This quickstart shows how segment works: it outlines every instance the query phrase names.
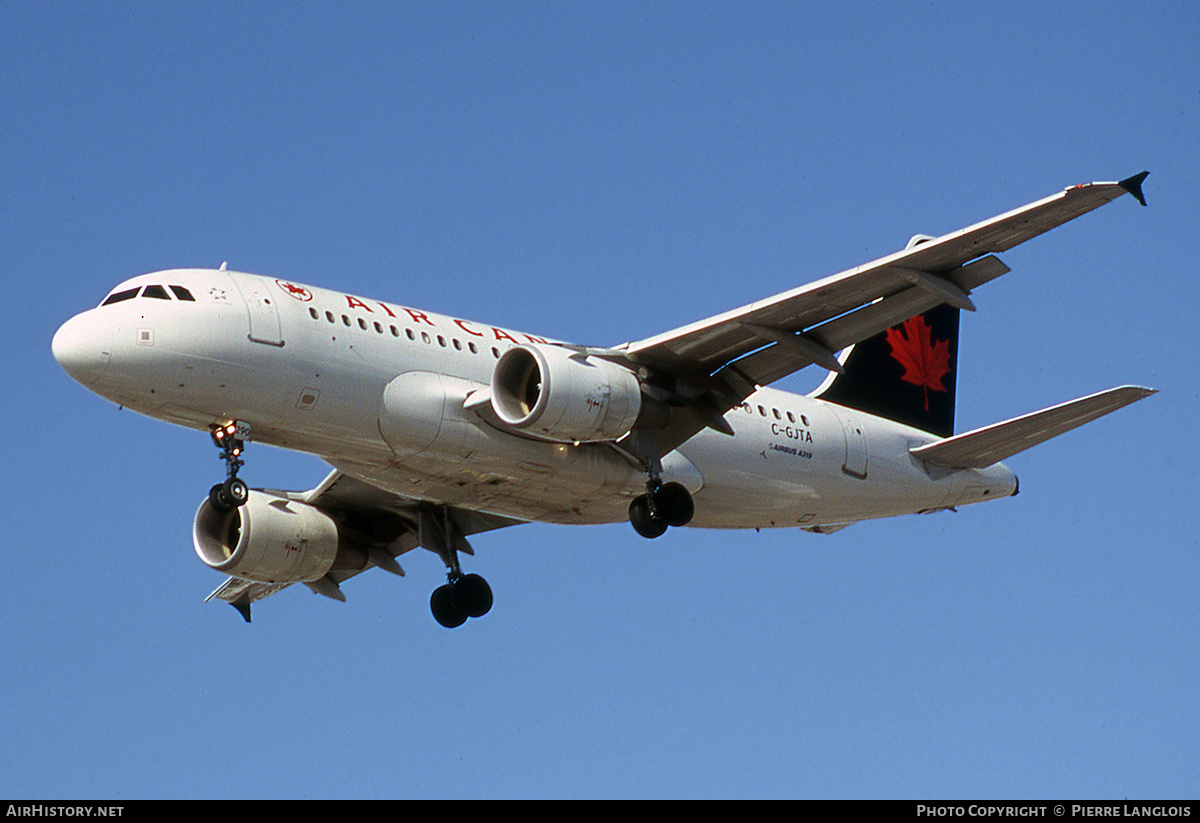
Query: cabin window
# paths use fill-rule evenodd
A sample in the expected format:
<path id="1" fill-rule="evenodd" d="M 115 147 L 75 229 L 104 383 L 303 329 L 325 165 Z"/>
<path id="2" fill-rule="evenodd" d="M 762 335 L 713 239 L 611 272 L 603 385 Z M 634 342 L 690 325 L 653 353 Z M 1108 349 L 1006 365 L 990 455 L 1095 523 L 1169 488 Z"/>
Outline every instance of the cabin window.
<path id="1" fill-rule="evenodd" d="M 319 319 L 319 315 L 318 311 L 314 308 L 310 307 L 309 310 L 310 316 L 315 320 Z"/>

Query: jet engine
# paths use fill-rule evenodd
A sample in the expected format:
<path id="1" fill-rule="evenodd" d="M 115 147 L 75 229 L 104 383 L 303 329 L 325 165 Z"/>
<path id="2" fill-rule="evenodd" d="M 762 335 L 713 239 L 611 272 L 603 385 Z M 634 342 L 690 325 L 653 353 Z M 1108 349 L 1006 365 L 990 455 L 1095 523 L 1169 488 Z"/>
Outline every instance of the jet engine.
<path id="1" fill-rule="evenodd" d="M 522 345 L 507 350 L 496 363 L 491 382 L 491 405 L 497 417 L 506 424 L 554 441 L 567 442 L 605 441 L 621 438 L 634 427 L 642 406 L 642 394 L 637 376 L 628 369 L 605 360 L 576 353 L 556 346 Z"/>
<path id="2" fill-rule="evenodd" d="M 323 577 L 338 559 L 338 528 L 333 519 L 317 508 L 267 492 L 253 490 L 245 504 L 228 512 L 219 511 L 206 499 L 195 516 L 193 536 L 196 553 L 210 567 L 241 579 L 267 583 L 282 583 L 312 581 Z"/>

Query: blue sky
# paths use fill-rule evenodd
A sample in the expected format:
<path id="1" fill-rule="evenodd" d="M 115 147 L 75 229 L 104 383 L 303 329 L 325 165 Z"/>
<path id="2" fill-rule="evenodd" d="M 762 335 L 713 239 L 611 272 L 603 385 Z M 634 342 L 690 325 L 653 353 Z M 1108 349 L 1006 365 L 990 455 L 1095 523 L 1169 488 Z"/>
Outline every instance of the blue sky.
<path id="1" fill-rule="evenodd" d="M 1200 12 L 1194 3 L 136 3 L 9 3 L 0 30 L 0 253 L 6 286 L 5 554 L 8 576 L 0 632 L 0 796 L 57 798 L 231 797 L 880 797 L 1195 798 L 1200 750 L 1196 415 L 1200 394 L 1196 349 Z M 367 574 L 347 584 L 344 605 L 293 588 L 260 605 L 250 626 L 227 606 L 201 602 L 222 578 L 198 562 L 189 544 L 192 513 L 222 468 L 206 436 L 120 410 L 74 384 L 49 355 L 55 327 L 131 275 L 168 267 L 221 264 L 583 343 L 608 345 L 648 336 L 894 252 L 913 234 L 949 232 L 1083 181 L 1119 179 L 1145 169 L 1148 209 L 1126 198 L 1002 256 L 1013 272 L 979 290 L 961 331 L 958 424 L 962 431 L 1125 382 L 1154 386 L 1161 394 L 1007 461 L 1022 479 L 1020 497 L 939 515 L 861 524 L 834 534 L 674 531 L 651 544 L 626 525 L 578 529 L 532 525 L 480 537 L 471 563 L 497 594 L 492 614 L 449 633 L 429 617 L 428 594 L 444 578 L 439 560 L 424 551 L 405 557 L 406 579 Z M 319 460 L 251 446 L 244 476 L 256 485 L 309 489 L 327 473 Z M 809 369 L 786 384 L 805 391 L 821 378 Z"/>

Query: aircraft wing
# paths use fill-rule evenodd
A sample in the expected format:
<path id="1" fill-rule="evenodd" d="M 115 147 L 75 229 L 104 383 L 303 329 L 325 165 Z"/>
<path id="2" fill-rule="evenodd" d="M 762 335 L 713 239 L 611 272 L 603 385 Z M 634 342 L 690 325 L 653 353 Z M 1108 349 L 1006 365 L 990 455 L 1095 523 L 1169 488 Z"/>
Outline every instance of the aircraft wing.
<path id="1" fill-rule="evenodd" d="M 665 371 L 691 387 L 690 396 L 673 398 L 676 405 L 689 406 L 693 412 L 658 436 L 660 448 L 672 449 L 707 425 L 723 431 L 720 416 L 756 390 L 813 363 L 835 371 L 840 369 L 834 353 L 944 302 L 971 311 L 970 291 L 1010 270 L 994 256 L 1129 193 L 1144 205 L 1141 185 L 1148 171 L 1120 181 L 1082 184 L 953 233 L 934 238 L 914 237 L 906 249 L 850 270 L 698 322 L 615 349 L 634 364 Z"/>
<path id="2" fill-rule="evenodd" d="M 340 583 L 376 566 L 401 577 L 405 573 L 394 558 L 422 545 L 421 533 L 422 519 L 428 519 L 428 506 L 421 501 L 405 498 L 380 489 L 339 470 L 334 470 L 317 488 L 304 492 L 273 492 L 323 510 L 339 523 L 339 533 L 343 534 L 366 554 L 369 563 L 363 568 L 348 570 L 332 570 L 324 578 L 305 584 L 316 593 L 344 601 Z M 246 621 L 250 622 L 250 605 L 290 585 L 253 582 L 231 577 L 206 598 L 224 600 L 237 608 Z M 450 506 L 448 512 L 463 537 L 518 524 L 522 521 Z M 470 554 L 470 547 L 464 539 L 456 545 L 457 550 Z"/>

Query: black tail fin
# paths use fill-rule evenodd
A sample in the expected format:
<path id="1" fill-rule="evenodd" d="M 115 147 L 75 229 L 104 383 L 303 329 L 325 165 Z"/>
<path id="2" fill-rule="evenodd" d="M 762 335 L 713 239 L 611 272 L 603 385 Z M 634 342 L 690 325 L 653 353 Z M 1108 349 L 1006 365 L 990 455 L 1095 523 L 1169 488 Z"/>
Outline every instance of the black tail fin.
<path id="1" fill-rule="evenodd" d="M 844 370 L 814 395 L 820 399 L 895 421 L 944 437 L 953 435 L 959 320 L 959 309 L 943 304 L 854 346 L 843 363 Z"/>

